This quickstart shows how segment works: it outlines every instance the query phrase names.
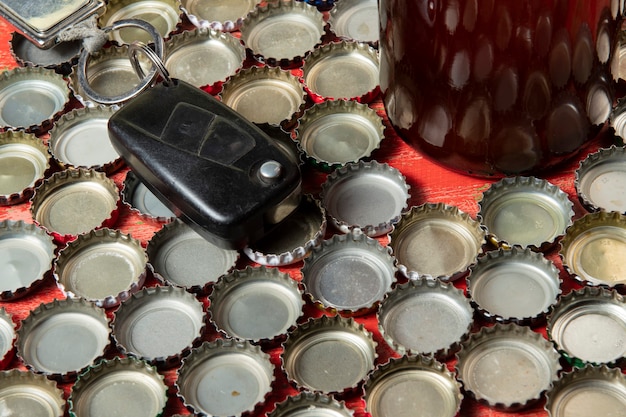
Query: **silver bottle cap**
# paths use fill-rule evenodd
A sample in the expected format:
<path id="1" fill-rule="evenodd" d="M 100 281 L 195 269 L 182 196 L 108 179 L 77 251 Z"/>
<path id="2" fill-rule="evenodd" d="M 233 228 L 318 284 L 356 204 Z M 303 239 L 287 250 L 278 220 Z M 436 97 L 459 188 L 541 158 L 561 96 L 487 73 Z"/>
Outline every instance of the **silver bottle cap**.
<path id="1" fill-rule="evenodd" d="M 328 19 L 331 30 L 338 37 L 344 39 L 366 42 L 377 44 L 379 40 L 379 17 L 378 4 L 376 0 L 340 0 L 335 4 L 334 8 L 330 10 Z"/>
<path id="2" fill-rule="evenodd" d="M 406 178 L 396 169 L 385 163 L 359 161 L 355 163 L 349 163 L 330 173 L 323 184 L 320 196 L 323 205 L 336 228 L 343 233 L 347 233 L 357 228 L 370 237 L 375 237 L 387 234 L 399 220 L 402 213 L 408 206 L 410 186 L 406 182 Z"/>
<path id="3" fill-rule="evenodd" d="M 313 393 L 304 391 L 296 395 L 290 396 L 285 400 L 275 405 L 274 409 L 268 414 L 268 417 L 352 417 L 354 412 L 346 407 L 345 403 L 336 400 L 330 396 L 319 393 Z"/>
<path id="4" fill-rule="evenodd" d="M 128 206 L 130 210 L 135 212 L 140 216 L 151 220 L 155 220 L 162 223 L 168 223 L 172 221 L 176 218 L 175 214 L 152 193 L 137 177 L 131 170 L 128 170 L 125 177 L 121 191 L 121 197 L 123 202 Z"/>
<path id="5" fill-rule="evenodd" d="M 228 32 L 235 31 L 239 29 L 248 13 L 252 11 L 260 1 L 258 0 L 241 0 L 236 2 L 219 0 L 182 0 L 182 10 L 193 25 L 203 29 L 208 28 Z"/>
<path id="6" fill-rule="evenodd" d="M 439 278 L 443 280 L 452 281 L 464 276 L 482 250 L 486 234 L 485 230 L 478 221 L 456 207 L 440 203 L 426 203 L 419 206 L 415 206 L 403 214 L 393 230 L 389 235 L 389 244 L 397 261 L 399 270 L 409 279 L 417 279 L 421 277 L 432 278 Z"/>
<path id="7" fill-rule="evenodd" d="M 117 346 L 122 353 L 140 358 L 160 367 L 170 367 L 179 364 L 182 357 L 191 349 L 201 336 L 205 327 L 205 316 L 202 303 L 192 294 L 179 287 L 167 286 L 158 286 L 143 289 L 121 303 L 115 313 L 111 324 L 113 337 Z"/>
<path id="8" fill-rule="evenodd" d="M 325 240 L 318 246 L 314 247 L 309 257 L 305 258 L 301 272 L 306 294 L 323 308 L 345 315 L 360 315 L 371 311 L 376 308 L 386 293 L 390 291 L 395 281 L 396 268 L 394 264 L 395 260 L 391 254 L 389 248 L 382 245 L 376 240 L 361 233 L 356 232 L 342 235 L 337 235 Z"/>
<path id="9" fill-rule="evenodd" d="M 187 408 L 200 415 L 215 416 L 220 415 L 238 417 L 245 413 L 253 410 L 256 405 L 264 401 L 267 395 L 271 392 L 274 379 L 274 366 L 270 361 L 270 357 L 258 347 L 246 342 L 240 342 L 229 339 L 218 339 L 213 342 L 205 342 L 199 347 L 192 350 L 191 354 L 184 358 L 182 366 L 178 370 L 176 384 L 178 395 L 183 401 Z"/>
<path id="10" fill-rule="evenodd" d="M 42 182 L 50 168 L 51 157 L 45 144 L 33 134 L 22 131 L 8 130 L 0 133 L 0 205 L 10 205 L 22 203 L 32 197 L 35 187 Z"/>
<path id="11" fill-rule="evenodd" d="M 5 308 L 0 307 L 0 370 L 5 369 L 6 367 L 14 357 L 15 349 L 14 343 L 17 335 L 16 330 L 16 325 L 13 321 L 13 316 L 4 309 Z"/>
<path id="12" fill-rule="evenodd" d="M 478 217 L 491 235 L 490 239 L 506 246 L 517 245 L 524 247 L 529 247 L 535 250 L 546 250 L 552 247 L 565 232 L 566 228 L 571 225 L 574 214 L 573 205 L 567 194 L 558 187 L 545 180 L 533 177 L 518 176 L 505 178 L 493 184 L 483 194 L 479 203 L 479 210 Z"/>
<path id="13" fill-rule="evenodd" d="M 626 213 L 626 171 L 624 167 L 626 160 L 626 150 L 622 147 L 611 146 L 610 148 L 604 148 L 590 154 L 581 162 L 575 172 L 575 187 L 578 198 L 584 208 L 591 212 L 595 212 L 600 210 Z"/>
<path id="14" fill-rule="evenodd" d="M 79 40 L 57 42 L 49 48 L 43 49 L 18 32 L 13 32 L 10 41 L 10 51 L 12 56 L 19 65 L 23 67 L 41 67 L 53 70 L 58 73 L 64 75 L 70 75 L 73 66 L 77 64 L 82 46 L 82 42 Z"/>
<path id="15" fill-rule="evenodd" d="M 60 250 L 54 265 L 54 275 L 61 290 L 68 296 L 79 297 L 92 301 L 97 305 L 107 308 L 116 306 L 141 288 L 146 277 L 147 256 L 139 240 L 117 230 L 102 228 L 80 235 Z"/>
<path id="16" fill-rule="evenodd" d="M 56 300 L 46 304 L 41 304 L 36 308 L 23 320 L 17 336 L 17 352 L 22 361 L 31 369 L 37 372 L 65 381 L 73 380 L 78 374 L 104 355 L 106 350 L 110 343 L 110 332 L 109 321 L 104 310 L 98 307 L 93 303 L 83 299 L 70 299 Z"/>
<path id="17" fill-rule="evenodd" d="M 311 319 L 295 328 L 289 335 L 283 346 L 281 357 L 282 365 L 287 376 L 298 388 L 326 394 L 343 394 L 355 389 L 374 368 L 377 356 L 376 345 L 371 334 L 361 325 L 357 323 L 351 318 L 347 319 L 339 316 L 322 316 L 317 319 Z"/>
<path id="18" fill-rule="evenodd" d="M 266 346 L 275 344 L 293 328 L 303 313 L 303 291 L 297 281 L 291 278 L 289 274 L 280 272 L 277 268 L 255 267 L 247 267 L 241 270 L 235 270 L 229 274 L 223 276 L 216 282 L 210 295 L 208 311 L 211 319 L 219 330 L 223 331 L 227 336 L 241 340 L 246 340 Z"/>
<path id="19" fill-rule="evenodd" d="M 19 410 L 20 415 L 34 417 L 63 417 L 65 414 L 65 401 L 63 395 L 63 390 L 59 388 L 56 382 L 49 379 L 46 376 L 23 370 L 13 369 L 8 371 L 0 372 L 0 402 L 6 410 Z"/>

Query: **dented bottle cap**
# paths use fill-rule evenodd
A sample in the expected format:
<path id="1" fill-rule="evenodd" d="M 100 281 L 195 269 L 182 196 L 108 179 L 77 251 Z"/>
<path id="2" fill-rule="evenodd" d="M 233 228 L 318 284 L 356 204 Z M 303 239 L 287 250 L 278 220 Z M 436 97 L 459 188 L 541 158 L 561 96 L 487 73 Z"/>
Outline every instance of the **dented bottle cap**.
<path id="1" fill-rule="evenodd" d="M 62 300 L 55 300 L 46 304 L 41 304 L 29 313 L 18 331 L 17 348 L 18 355 L 29 368 L 37 372 L 65 381 L 75 379 L 78 374 L 104 355 L 106 349 L 110 343 L 110 332 L 109 321 L 104 310 L 87 300 L 70 298 Z"/>
<path id="2" fill-rule="evenodd" d="M 138 240 L 117 230 L 102 228 L 80 235 L 60 250 L 54 266 L 54 275 L 61 289 L 69 296 L 80 297 L 92 301 L 99 306 L 107 308 L 118 305 L 122 301 L 128 298 L 142 286 L 146 276 L 147 255 Z"/>

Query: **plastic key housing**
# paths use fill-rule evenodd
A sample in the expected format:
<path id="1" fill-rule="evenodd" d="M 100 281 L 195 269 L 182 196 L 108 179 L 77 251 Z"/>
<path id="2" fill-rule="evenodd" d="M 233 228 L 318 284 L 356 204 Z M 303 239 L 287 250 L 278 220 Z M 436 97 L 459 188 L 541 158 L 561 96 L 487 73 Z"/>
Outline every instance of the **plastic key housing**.
<path id="1" fill-rule="evenodd" d="M 264 236 L 297 207 L 301 194 L 301 175 L 297 159 L 258 127 L 230 108 L 204 91 L 181 80 L 173 79 L 168 83 L 158 84 L 128 102 L 111 116 L 108 123 L 109 136 L 113 146 L 134 173 L 166 206 L 207 240 L 223 248 L 240 249 Z"/>

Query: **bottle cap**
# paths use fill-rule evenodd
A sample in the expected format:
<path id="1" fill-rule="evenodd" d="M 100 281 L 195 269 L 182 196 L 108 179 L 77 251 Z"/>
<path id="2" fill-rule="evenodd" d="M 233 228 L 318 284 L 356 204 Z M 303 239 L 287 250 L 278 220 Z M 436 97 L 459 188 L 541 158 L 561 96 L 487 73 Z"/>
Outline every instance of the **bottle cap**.
<path id="1" fill-rule="evenodd" d="M 167 38 L 173 33 L 182 22 L 182 13 L 180 10 L 181 2 L 178 0 L 108 0 L 103 13 L 99 16 L 98 20 L 99 26 L 103 28 L 111 25 L 118 21 L 128 19 L 139 19 L 150 23 L 163 38 Z M 147 44 L 152 40 L 148 34 L 137 28 L 126 28 L 121 30 L 108 32 L 110 39 L 120 45 L 125 44 L 129 44 L 136 40 L 143 42 Z"/>
<path id="2" fill-rule="evenodd" d="M 117 106 L 104 106 L 100 105 L 96 107 L 75 109 L 62 115 L 51 130 L 48 144 L 50 152 L 63 169 L 80 167 L 102 171 L 108 174 L 112 174 L 123 166 L 123 162 L 119 154 L 113 147 L 108 135 L 108 119 L 117 110 Z"/>
<path id="3" fill-rule="evenodd" d="M 340 99 L 353 100 L 363 103 L 367 103 L 374 99 L 380 91 L 379 80 L 379 60 L 377 50 L 367 43 L 343 40 L 345 41 L 333 42 L 315 48 L 304 60 L 302 69 L 305 88 L 309 96 L 317 103 L 327 100 L 335 100 Z"/>
<path id="4" fill-rule="evenodd" d="M 330 396 L 319 393 L 303 392 L 296 395 L 290 396 L 285 400 L 275 405 L 275 407 L 268 415 L 268 417 L 353 417 L 353 412 L 345 406 L 345 403 L 336 400 Z"/>
<path id="5" fill-rule="evenodd" d="M 243 249 L 244 253 L 254 262 L 268 266 L 283 266 L 297 263 L 309 255 L 313 247 L 320 244 L 324 237 L 327 225 L 326 213 L 319 201 L 312 196 L 307 194 L 301 198 L 299 206 L 284 220 L 266 236 Z"/>
<path id="6" fill-rule="evenodd" d="M 335 227 L 343 233 L 347 233 L 357 228 L 370 237 L 382 236 L 390 232 L 394 224 L 398 222 L 403 211 L 408 207 L 409 193 L 410 186 L 406 182 L 406 178 L 396 169 L 385 163 L 359 161 L 355 163 L 349 163 L 337 169 L 329 174 L 322 186 L 320 198 L 325 209 Z"/>
<path id="7" fill-rule="evenodd" d="M 514 247 L 510 249 L 500 248 L 494 251 L 490 251 L 479 257 L 477 263 L 471 266 L 469 274 L 466 280 L 468 294 L 479 313 L 490 321 L 506 321 L 529 325 L 541 322 L 554 304 L 561 292 L 560 285 L 559 271 L 554 264 L 540 253 L 534 252 L 528 248 Z"/>
<path id="8" fill-rule="evenodd" d="M 126 95 L 136 87 L 140 81 L 130 59 L 127 45 L 118 46 L 112 45 L 90 54 L 84 73 L 89 74 L 88 79 L 89 85 L 99 96 L 108 99 Z M 69 86 L 75 98 L 85 107 L 93 107 L 103 103 L 96 102 L 86 94 L 79 81 L 77 67 L 74 67 L 69 78 Z M 138 60 L 146 73 L 152 64 L 142 54 L 138 54 Z M 113 104 L 121 105 L 126 101 L 121 101 Z"/>
<path id="9" fill-rule="evenodd" d="M 12 220 L 0 221 L 0 250 L 3 255 L 0 259 L 0 270 L 2 270 L 2 280 L 0 280 L 0 300 L 4 301 L 17 299 L 27 294 L 33 289 L 51 273 L 56 249 L 53 239 L 45 230 L 33 224 Z"/>
<path id="10" fill-rule="evenodd" d="M 73 66 L 77 64 L 82 46 L 82 42 L 78 40 L 62 42 L 57 42 L 49 48 L 43 49 L 18 32 L 13 32 L 10 41 L 10 51 L 12 56 L 18 64 L 23 67 L 42 67 L 53 70 L 58 73 L 64 75 L 69 75 Z"/>
<path id="11" fill-rule="evenodd" d="M 46 304 L 41 304 L 33 310 L 29 314 L 22 322 L 17 335 L 17 352 L 22 361 L 32 370 L 63 381 L 68 381 L 76 378 L 79 373 L 105 354 L 106 350 L 110 343 L 110 332 L 109 321 L 104 310 L 87 300 L 70 298 L 61 300 L 55 300 Z"/>
<path id="12" fill-rule="evenodd" d="M 259 5 L 246 16 L 240 29 L 241 33 L 241 38 L 256 60 L 271 66 L 279 66 L 285 68 L 301 66 L 304 57 L 320 43 L 325 32 L 324 15 L 315 7 L 310 5 L 303 1 L 291 0 L 280 0 Z"/>
<path id="13" fill-rule="evenodd" d="M 64 243 L 75 238 L 79 234 L 88 232 L 99 227 L 107 227 L 113 225 L 118 217 L 120 200 L 119 191 L 113 180 L 107 178 L 104 173 L 80 168 L 56 172 L 37 187 L 31 200 L 31 205 L 30 209 L 35 222 L 49 231 L 58 242 Z"/>
<path id="14" fill-rule="evenodd" d="M 336 3 L 329 13 L 329 22 L 331 31 L 340 38 L 371 43 L 375 45 L 379 43 L 379 17 L 378 4 L 376 0 L 341 0 Z"/>
<path id="15" fill-rule="evenodd" d="M 259 2 L 259 0 L 242 0 L 235 2 L 225 2 L 221 0 L 181 0 L 182 6 L 181 8 L 191 23 L 195 26 L 202 29 L 207 28 L 228 32 L 236 31 L 240 28 L 247 14 L 252 11 Z"/>
<path id="16" fill-rule="evenodd" d="M 0 181 L 0 205 L 10 205 L 22 203 L 32 197 L 35 186 L 39 185 L 50 168 L 50 161 L 51 157 L 45 144 L 33 134 L 22 131 L 8 130 L 0 133 L 0 163 L 2 175 Z"/>
<path id="17" fill-rule="evenodd" d="M 144 218 L 155 220 L 162 223 L 167 223 L 172 221 L 176 218 L 175 214 L 152 193 L 137 177 L 130 169 L 126 174 L 121 192 L 122 201 L 133 211 Z"/>
<path id="18" fill-rule="evenodd" d="M 624 165 L 626 158 L 626 150 L 622 147 L 611 146 L 610 148 L 604 148 L 588 155 L 579 165 L 575 172 L 575 187 L 579 201 L 589 212 L 595 212 L 600 210 L 626 213 L 626 169 Z"/>
<path id="19" fill-rule="evenodd" d="M 402 355 L 409 353 L 434 355 L 438 358 L 445 360 L 455 353 L 460 347 L 460 342 L 466 338 L 472 328 L 474 310 L 462 290 L 456 288 L 450 283 L 446 283 L 439 280 L 418 279 L 396 286 L 385 298 L 381 304 L 377 314 L 379 330 L 384 339 L 392 349 Z"/>
<path id="20" fill-rule="evenodd" d="M 290 72 L 276 67 L 253 67 L 242 70 L 227 79 L 219 96 L 224 103 L 254 123 L 267 123 L 271 125 L 288 127 L 293 124 L 295 119 L 300 115 L 306 103 L 306 93 L 302 84 L 297 77 Z"/>
<path id="21" fill-rule="evenodd" d="M 365 383 L 365 395 L 366 409 L 373 417 L 396 416 L 406 416 L 415 414 L 415 405 L 419 403 L 419 409 L 432 415 L 443 417 L 454 417 L 458 415 L 463 397 L 460 384 L 456 380 L 452 372 L 448 371 L 445 365 L 431 357 L 420 355 L 411 355 L 398 358 L 392 358 L 385 364 L 381 365 L 369 375 Z"/>
<path id="22" fill-rule="evenodd" d="M 117 230 L 102 228 L 80 235 L 60 250 L 54 265 L 54 275 L 61 290 L 69 296 L 79 297 L 93 301 L 96 305 L 106 308 L 116 306 L 122 301 L 128 298 L 142 286 L 146 276 L 147 255 L 141 245 L 140 241 Z"/>
<path id="23" fill-rule="evenodd" d="M 390 252 L 389 248 L 382 245 L 376 240 L 361 233 L 356 232 L 342 235 L 336 235 L 324 241 L 318 246 L 314 247 L 309 257 L 305 258 L 301 272 L 306 294 L 316 303 L 323 308 L 338 312 L 345 315 L 360 315 L 372 311 L 391 289 L 394 282 L 396 269 L 394 265 L 394 259 Z"/>
<path id="24" fill-rule="evenodd" d="M 59 74 L 52 70 L 39 67 L 18 67 L 10 70 L 6 70 L 0 74 L 0 107 L 4 108 L 0 116 L 0 126 L 4 129 L 23 129 L 28 132 L 37 133 L 45 132 L 51 128 L 55 120 L 60 117 L 70 100 L 70 90 L 66 80 Z"/>
<path id="25" fill-rule="evenodd" d="M 551 417 L 564 417 L 579 414 L 610 416 L 611 415 L 619 415 L 626 407 L 626 376 L 617 368 L 610 368 L 604 365 L 599 366 L 587 365 L 582 368 L 575 368 L 562 376 L 546 394 L 547 400 L 544 408 Z"/>
<path id="26" fill-rule="evenodd" d="M 3 406 L 10 410 L 18 410 L 23 416 L 63 417 L 65 412 L 65 401 L 63 397 L 63 390 L 58 387 L 56 382 L 49 379 L 43 375 L 33 373 L 32 372 L 13 369 L 8 371 L 0 372 L 0 399 L 2 399 Z"/>
<path id="27" fill-rule="evenodd" d="M 414 206 L 404 213 L 389 235 L 389 244 L 398 263 L 399 270 L 409 279 L 417 279 L 421 277 L 432 278 L 439 278 L 445 281 L 453 281 L 466 274 L 470 266 L 476 262 L 476 258 L 482 251 L 482 247 L 485 242 L 485 230 L 479 222 L 460 210 L 456 207 L 440 203 L 426 203 L 419 206 Z"/>
<path id="28" fill-rule="evenodd" d="M 508 411 L 518 411 L 538 402 L 556 379 L 560 370 L 559 355 L 550 342 L 543 338 L 541 334 L 533 331 L 528 327 L 512 323 L 506 324 L 497 323 L 493 326 L 481 328 L 477 333 L 473 333 L 463 344 L 457 355 L 456 371 L 459 379 L 462 383 L 466 392 L 487 406 Z"/>
<path id="29" fill-rule="evenodd" d="M 72 388 L 68 400 L 70 417 L 123 415 L 128 416 L 144 416 L 157 417 L 161 415 L 166 405 L 167 399 L 167 386 L 164 382 L 164 378 L 158 373 L 156 369 L 145 362 L 134 358 L 122 358 L 116 357 L 109 360 L 103 360 L 91 367 L 79 376 Z M 123 401 L 125 397 L 133 401 Z"/>
<path id="30" fill-rule="evenodd" d="M 162 367 L 169 367 L 179 364 L 181 359 L 193 346 L 203 333 L 205 326 L 205 316 L 202 303 L 192 294 L 179 287 L 165 286 L 158 286 L 143 289 L 121 303 L 115 313 L 111 324 L 114 341 L 122 353 L 142 359 L 154 365 Z"/>
<path id="31" fill-rule="evenodd" d="M 226 339 L 218 339 L 213 342 L 205 342 L 199 347 L 192 350 L 191 354 L 184 358 L 182 364 L 177 373 L 176 387 L 180 398 L 188 409 L 197 414 L 212 416 L 228 416 L 239 417 L 244 413 L 252 411 L 271 392 L 274 379 L 274 365 L 270 362 L 270 357 L 257 346 L 252 345 L 248 342 L 243 342 Z"/>
<path id="32" fill-rule="evenodd" d="M 295 138 L 299 147 L 309 162 L 324 170 L 328 170 L 369 157 L 374 150 L 378 149 L 383 139 L 385 128 L 382 119 L 376 111 L 366 105 L 355 101 L 339 100 L 330 100 L 315 104 L 306 110 L 299 119 L 295 131 Z"/>
<path id="33" fill-rule="evenodd" d="M 491 235 L 490 239 L 502 245 L 507 246 L 517 245 L 541 251 L 551 248 L 564 233 L 567 227 L 571 225 L 574 214 L 573 204 L 569 199 L 567 194 L 558 187 L 545 180 L 533 177 L 516 176 L 504 178 L 490 186 L 483 194 L 479 203 L 479 210 L 478 217 Z"/>
<path id="34" fill-rule="evenodd" d="M 187 31 L 174 35 L 165 42 L 165 59 L 164 63 L 171 77 L 183 80 L 210 93 L 214 94 L 218 92 L 227 78 L 237 73 L 243 66 L 246 55 L 245 48 L 239 39 L 228 33 L 207 29 L 197 29 L 192 31 Z"/>
<path id="35" fill-rule="evenodd" d="M 371 334 L 361 325 L 357 323 L 351 318 L 322 316 L 317 319 L 310 319 L 306 322 L 301 324 L 288 334 L 288 338 L 283 344 L 283 350 L 281 356 L 282 364 L 288 378 L 299 388 L 330 395 L 337 394 L 343 394 L 355 389 L 374 368 L 377 356 L 376 345 Z"/>
<path id="36" fill-rule="evenodd" d="M 303 313 L 303 292 L 299 284 L 286 273 L 282 273 L 276 268 L 268 268 L 262 267 L 247 267 L 242 270 L 236 270 L 222 277 L 216 282 L 210 295 L 208 311 L 212 320 L 218 329 L 230 337 L 264 345 L 273 345 L 293 328 Z"/>
<path id="37" fill-rule="evenodd" d="M 612 363 L 626 356 L 626 303 L 623 297 L 615 291 L 597 287 L 585 287 L 579 290 L 575 290 L 560 298 L 548 317 L 546 329 L 549 337 L 563 354 L 567 360 L 577 366 L 586 363 Z"/>
<path id="38" fill-rule="evenodd" d="M 616 104 L 613 108 L 609 117 L 609 124 L 614 130 L 616 135 L 620 140 L 622 145 L 626 143 L 626 100 L 619 98 Z M 620 56 L 626 56 L 626 43 L 622 39 L 621 43 L 622 47 L 620 49 Z M 619 74 L 622 79 L 626 80 L 626 73 L 622 69 Z M 619 35 L 624 39 L 624 33 Z"/>
<path id="39" fill-rule="evenodd" d="M 559 254 L 564 268 L 573 278 L 586 285 L 603 285 L 613 287 L 626 285 L 626 271 L 623 261 L 623 255 L 626 250 L 626 216 L 617 212 L 611 212 L 599 211 L 599 212 L 587 214 L 573 222 L 560 242 L 560 249 Z"/>
<path id="40" fill-rule="evenodd" d="M 203 291 L 208 284 L 215 282 L 223 275 L 233 270 L 239 257 L 239 252 L 235 250 L 230 250 L 219 247 L 209 242 L 180 220 L 176 220 L 165 225 L 157 232 L 153 236 L 148 243 L 146 250 L 149 261 L 149 266 L 157 279 L 166 284 L 178 286 L 194 292 Z"/>
<path id="41" fill-rule="evenodd" d="M 0 307 L 0 370 L 5 369 L 14 357 L 15 348 L 14 344 L 16 337 L 16 326 L 12 319 L 12 315 L 5 310 L 4 308 Z"/>

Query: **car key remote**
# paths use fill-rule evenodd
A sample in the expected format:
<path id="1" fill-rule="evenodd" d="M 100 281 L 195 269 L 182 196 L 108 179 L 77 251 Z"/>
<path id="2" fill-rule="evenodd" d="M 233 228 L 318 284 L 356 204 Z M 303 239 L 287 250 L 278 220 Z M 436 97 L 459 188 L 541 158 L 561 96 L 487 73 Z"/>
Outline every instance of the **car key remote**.
<path id="1" fill-rule="evenodd" d="M 239 249 L 259 239 L 290 214 L 298 205 L 301 193 L 301 176 L 297 160 L 258 127 L 230 108 L 204 91 L 181 80 L 169 79 L 167 83 L 159 84 L 147 90 L 125 104 L 110 117 L 108 124 L 109 136 L 114 147 L 134 173 L 169 209 L 206 239 L 221 247 L 232 249 Z"/>

